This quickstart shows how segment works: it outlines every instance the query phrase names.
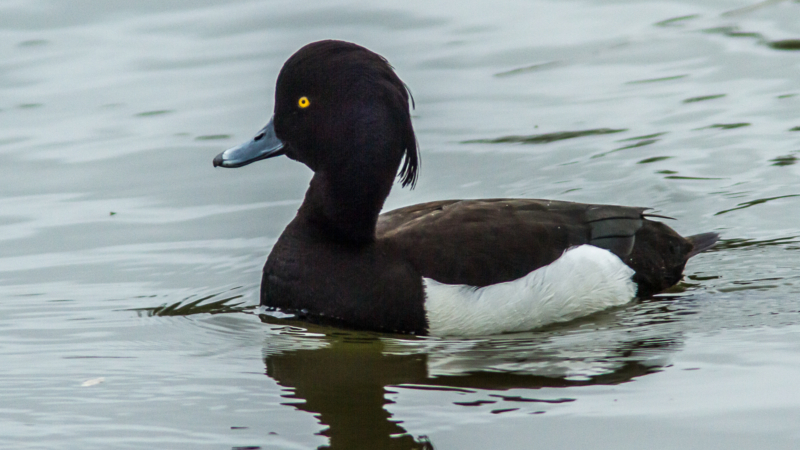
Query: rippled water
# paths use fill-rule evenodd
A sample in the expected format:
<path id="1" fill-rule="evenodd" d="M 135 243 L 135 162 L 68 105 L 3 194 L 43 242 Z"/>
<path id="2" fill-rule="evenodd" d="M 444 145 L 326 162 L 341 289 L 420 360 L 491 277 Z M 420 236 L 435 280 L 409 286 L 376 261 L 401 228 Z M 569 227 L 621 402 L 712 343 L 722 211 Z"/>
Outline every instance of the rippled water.
<path id="1" fill-rule="evenodd" d="M 453 448 L 794 448 L 798 439 L 800 354 L 798 151 L 800 147 L 800 3 L 794 1 L 672 1 L 406 2 L 402 5 L 384 2 L 11 1 L 0 3 L 0 309 L 0 446 L 12 448 Z M 436 199 L 512 196 L 651 206 L 683 234 L 719 231 L 725 241 L 688 264 L 686 281 L 669 294 L 563 325 L 529 333 L 460 340 L 403 338 L 289 324 L 256 314 L 261 267 L 271 246 L 300 203 L 311 172 L 290 160 L 273 160 L 236 170 L 213 170 L 210 159 L 220 151 L 250 137 L 270 116 L 275 77 L 283 61 L 304 43 L 323 38 L 351 39 L 388 57 L 417 99 L 414 120 L 424 159 L 417 190 L 394 190 L 389 208 Z"/>

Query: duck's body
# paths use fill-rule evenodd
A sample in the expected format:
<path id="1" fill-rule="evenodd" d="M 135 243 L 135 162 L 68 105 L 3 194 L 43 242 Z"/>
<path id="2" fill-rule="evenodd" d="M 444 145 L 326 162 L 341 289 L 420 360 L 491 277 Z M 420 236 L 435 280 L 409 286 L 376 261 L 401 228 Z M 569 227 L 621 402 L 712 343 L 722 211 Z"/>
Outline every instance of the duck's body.
<path id="1" fill-rule="evenodd" d="M 445 335 L 487 334 L 530 329 L 553 322 L 565 321 L 659 292 L 679 282 L 687 259 L 714 244 L 718 236 L 710 233 L 684 238 L 663 224 L 646 219 L 645 208 L 594 205 L 530 199 L 454 200 L 426 203 L 379 214 L 403 158 L 402 185 L 415 183 L 418 158 L 405 87 L 383 58 L 357 45 L 336 41 L 322 41 L 305 46 L 287 61 L 278 79 L 274 119 L 254 140 L 218 155 L 213 164 L 233 168 L 283 153 L 316 171 L 300 210 L 276 243 L 264 268 L 260 304 L 300 315 L 308 320 L 377 331 Z"/>

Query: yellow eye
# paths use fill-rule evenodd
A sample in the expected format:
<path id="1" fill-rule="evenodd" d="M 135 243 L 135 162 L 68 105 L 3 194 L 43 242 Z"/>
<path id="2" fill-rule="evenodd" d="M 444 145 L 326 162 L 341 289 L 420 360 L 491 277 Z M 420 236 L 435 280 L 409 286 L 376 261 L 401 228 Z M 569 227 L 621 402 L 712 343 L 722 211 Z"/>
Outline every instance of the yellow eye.
<path id="1" fill-rule="evenodd" d="M 310 106 L 310 102 L 308 98 L 304 96 L 298 100 L 298 106 L 302 109 L 304 109 Z"/>

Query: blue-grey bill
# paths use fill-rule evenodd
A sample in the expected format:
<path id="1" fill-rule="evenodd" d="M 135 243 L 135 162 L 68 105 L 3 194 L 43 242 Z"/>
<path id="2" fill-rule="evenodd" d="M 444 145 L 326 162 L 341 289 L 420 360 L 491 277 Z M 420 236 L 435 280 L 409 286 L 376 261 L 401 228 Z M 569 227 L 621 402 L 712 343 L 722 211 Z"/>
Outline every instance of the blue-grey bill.
<path id="1" fill-rule="evenodd" d="M 229 168 L 234 168 L 241 167 L 256 161 L 282 155 L 284 154 L 284 144 L 275 134 L 273 120 L 270 120 L 268 124 L 261 130 L 256 135 L 253 139 L 242 144 L 224 151 L 215 157 L 213 161 L 214 168 L 218 166 Z"/>

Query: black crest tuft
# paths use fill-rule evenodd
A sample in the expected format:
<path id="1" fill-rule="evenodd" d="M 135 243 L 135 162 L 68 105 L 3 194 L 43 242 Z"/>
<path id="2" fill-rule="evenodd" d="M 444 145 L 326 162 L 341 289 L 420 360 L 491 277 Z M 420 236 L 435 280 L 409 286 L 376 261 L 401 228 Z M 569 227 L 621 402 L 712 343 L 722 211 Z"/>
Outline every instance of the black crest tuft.
<path id="1" fill-rule="evenodd" d="M 403 163 L 398 176 L 401 180 L 402 187 L 410 186 L 411 190 L 415 187 L 418 177 L 418 173 L 420 164 L 419 149 L 411 121 L 410 112 L 406 107 L 405 112 L 406 122 L 404 128 L 405 132 L 404 139 L 405 150 Z M 413 96 L 407 86 L 403 84 L 403 92 L 407 94 L 406 101 L 407 105 L 410 98 L 412 107 L 414 106 Z"/>

